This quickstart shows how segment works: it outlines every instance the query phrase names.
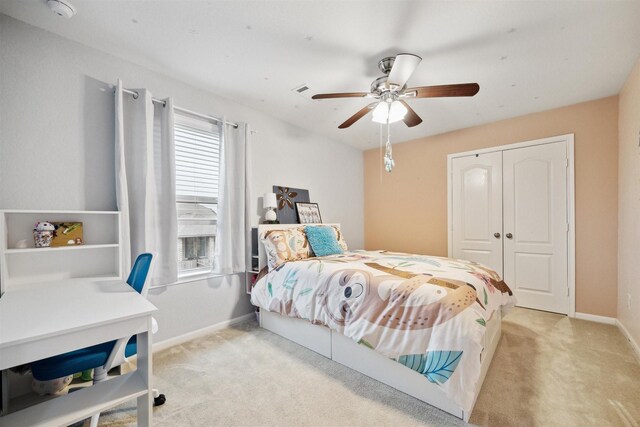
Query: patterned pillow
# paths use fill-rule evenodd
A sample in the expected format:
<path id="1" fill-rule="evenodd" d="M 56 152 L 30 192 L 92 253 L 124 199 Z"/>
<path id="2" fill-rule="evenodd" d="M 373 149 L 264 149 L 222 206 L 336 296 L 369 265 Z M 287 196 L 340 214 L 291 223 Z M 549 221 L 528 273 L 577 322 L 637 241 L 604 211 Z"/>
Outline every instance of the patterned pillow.
<path id="1" fill-rule="evenodd" d="M 348 247 L 346 242 L 344 239 L 343 234 L 342 234 L 339 226 L 333 225 L 332 227 L 336 233 L 336 237 L 339 244 L 343 251 L 348 251 Z"/>
<path id="2" fill-rule="evenodd" d="M 302 226 L 297 228 L 278 230 L 269 230 L 265 231 L 261 234 L 260 239 L 264 246 L 267 257 L 267 261 L 269 272 L 286 262 L 309 258 L 311 255 L 310 247 Z"/>

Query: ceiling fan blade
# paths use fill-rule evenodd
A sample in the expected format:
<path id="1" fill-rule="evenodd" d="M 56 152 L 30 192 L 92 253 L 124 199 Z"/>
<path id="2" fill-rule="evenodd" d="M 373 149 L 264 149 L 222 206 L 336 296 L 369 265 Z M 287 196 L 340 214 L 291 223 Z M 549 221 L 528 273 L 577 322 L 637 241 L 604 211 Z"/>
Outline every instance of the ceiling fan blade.
<path id="1" fill-rule="evenodd" d="M 317 94 L 312 96 L 312 99 L 323 99 L 344 98 L 361 97 L 365 97 L 369 94 L 366 92 L 351 92 L 349 93 L 335 93 Z"/>
<path id="2" fill-rule="evenodd" d="M 360 110 L 340 125 L 337 127 L 340 129 L 344 129 L 349 127 L 357 121 L 363 117 L 370 111 L 379 103 L 375 102 L 366 106 Z"/>
<path id="3" fill-rule="evenodd" d="M 403 119 L 404 123 L 409 127 L 413 127 L 419 124 L 423 121 L 418 115 L 405 101 L 401 100 L 399 100 L 407 109 L 407 113 Z"/>
<path id="4" fill-rule="evenodd" d="M 476 83 L 465 83 L 463 84 L 457 84 L 434 86 L 429 86 L 410 88 L 406 89 L 403 93 L 408 94 L 415 91 L 415 98 L 451 97 L 473 96 L 478 93 L 480 86 Z"/>
<path id="5" fill-rule="evenodd" d="M 413 73 L 421 61 L 420 57 L 416 55 L 403 53 L 405 54 L 398 54 L 395 58 L 393 65 L 388 77 L 387 82 L 389 86 L 396 86 L 400 88 L 404 87 L 406 83 Z"/>

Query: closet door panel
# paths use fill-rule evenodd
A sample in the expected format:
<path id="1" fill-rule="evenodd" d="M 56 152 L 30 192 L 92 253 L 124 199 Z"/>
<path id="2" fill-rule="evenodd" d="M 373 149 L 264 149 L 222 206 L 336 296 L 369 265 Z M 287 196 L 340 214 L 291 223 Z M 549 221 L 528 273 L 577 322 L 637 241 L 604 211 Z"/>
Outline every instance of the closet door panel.
<path id="1" fill-rule="evenodd" d="M 520 306 L 567 314 L 568 309 L 567 280 L 567 186 L 566 147 L 564 143 L 555 143 L 504 151 L 503 162 L 504 259 L 504 280 L 514 290 Z"/>
<path id="2" fill-rule="evenodd" d="M 491 153 L 457 158 L 452 160 L 452 212 L 453 216 L 452 231 L 452 246 L 454 258 L 465 259 L 479 262 L 492 268 L 502 275 L 502 152 Z"/>

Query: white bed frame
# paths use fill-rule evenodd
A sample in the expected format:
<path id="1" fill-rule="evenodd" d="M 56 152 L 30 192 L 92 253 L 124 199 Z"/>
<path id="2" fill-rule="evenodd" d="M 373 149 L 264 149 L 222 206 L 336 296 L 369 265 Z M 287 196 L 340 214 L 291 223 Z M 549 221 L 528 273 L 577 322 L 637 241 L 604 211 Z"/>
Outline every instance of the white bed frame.
<path id="1" fill-rule="evenodd" d="M 471 411 L 465 411 L 451 399 L 447 397 L 439 387 L 402 365 L 324 326 L 312 324 L 305 320 L 283 316 L 276 313 L 260 310 L 260 326 L 337 362 L 453 415 L 468 422 L 501 335 L 501 318 L 499 310 L 487 323 L 487 331 L 484 337 L 483 350 L 481 354 L 481 374 L 474 393 L 474 399 Z M 301 224 L 279 224 L 277 225 L 259 225 L 258 234 L 268 230 L 276 230 L 299 227 Z M 261 270 L 266 264 L 266 256 L 263 245 L 259 244 L 259 266 Z"/>

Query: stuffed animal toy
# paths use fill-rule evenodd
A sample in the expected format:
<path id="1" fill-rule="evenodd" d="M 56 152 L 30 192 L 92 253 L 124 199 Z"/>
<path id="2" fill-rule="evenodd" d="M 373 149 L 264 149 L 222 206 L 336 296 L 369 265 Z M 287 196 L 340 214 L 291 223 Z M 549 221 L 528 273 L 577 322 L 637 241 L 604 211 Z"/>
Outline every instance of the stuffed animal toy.
<path id="1" fill-rule="evenodd" d="M 49 247 L 53 238 L 55 234 L 55 226 L 49 222 L 38 222 L 34 225 L 34 229 L 33 231 L 35 247 Z"/>
<path id="2" fill-rule="evenodd" d="M 55 226 L 49 222 L 37 222 L 34 227 L 35 232 L 36 231 L 55 231 Z"/>
<path id="3" fill-rule="evenodd" d="M 54 395 L 59 393 L 64 390 L 67 386 L 73 379 L 73 375 L 69 375 L 64 377 L 58 378 L 52 380 L 42 381 L 33 378 L 32 383 L 32 390 L 41 396 L 48 395 Z"/>

